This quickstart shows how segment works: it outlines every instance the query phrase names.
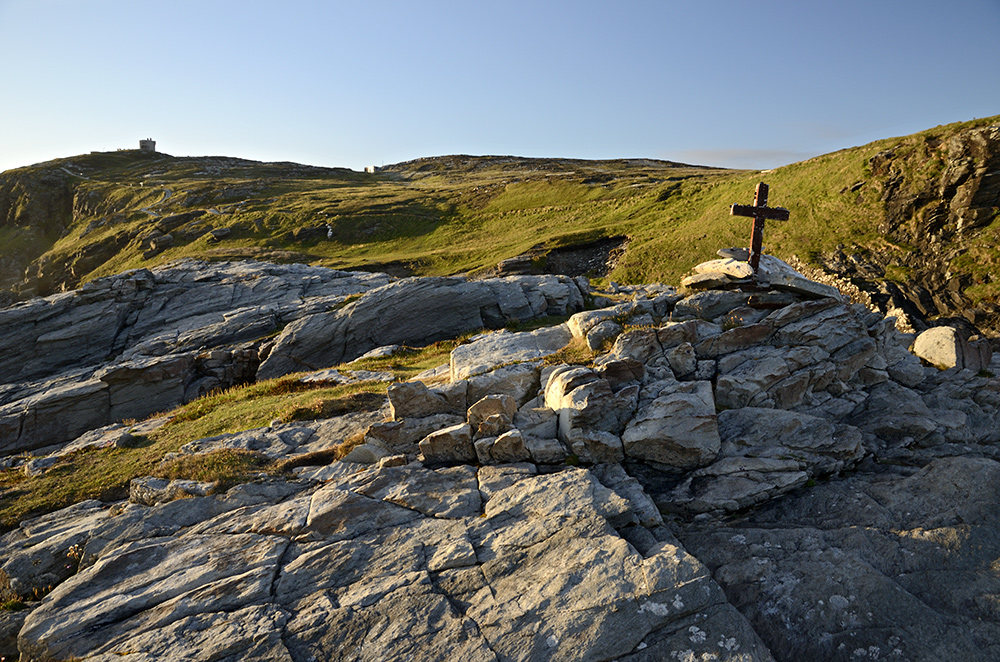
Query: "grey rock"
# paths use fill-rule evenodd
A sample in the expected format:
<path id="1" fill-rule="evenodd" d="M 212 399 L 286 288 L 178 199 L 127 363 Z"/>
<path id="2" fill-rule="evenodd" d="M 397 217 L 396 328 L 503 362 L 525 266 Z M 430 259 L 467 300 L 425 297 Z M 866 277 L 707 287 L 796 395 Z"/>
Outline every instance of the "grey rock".
<path id="1" fill-rule="evenodd" d="M 23 472 L 29 476 L 36 477 L 44 474 L 46 470 L 58 463 L 59 458 L 54 456 L 48 456 L 50 457 L 35 458 L 25 461 L 20 467 Z"/>
<path id="2" fill-rule="evenodd" d="M 129 500 L 134 503 L 151 506 L 193 496 L 206 496 L 214 491 L 215 483 L 210 483 L 188 480 L 168 480 L 151 477 L 143 477 L 130 480 L 129 491 Z"/>
<path id="3" fill-rule="evenodd" d="M 688 291 L 716 291 L 722 288 L 730 287 L 741 284 L 747 284 L 751 282 L 751 278 L 737 279 L 727 273 L 719 271 L 711 271 L 691 275 L 683 278 L 680 283 L 683 290 Z"/>
<path id="4" fill-rule="evenodd" d="M 739 610 L 746 615 L 778 659 L 958 659 L 984 661 L 997 657 L 997 620 L 992 608 L 997 578 L 987 569 L 998 548 L 996 494 L 977 486 L 995 484 L 999 465 L 992 460 L 956 458 L 937 460 L 910 477 L 861 474 L 845 480 L 822 483 L 731 524 L 689 527 L 680 534 L 685 546 L 709 566 Z"/>
<path id="5" fill-rule="evenodd" d="M 714 460 L 720 449 L 720 440 L 711 382 L 685 382 L 671 384 L 659 391 L 656 397 L 641 407 L 621 435 L 625 455 L 631 458 L 686 469 L 704 466 Z"/>
<path id="6" fill-rule="evenodd" d="M 484 502 L 489 500 L 493 494 L 513 485 L 524 478 L 537 475 L 537 470 L 535 466 L 529 463 L 515 463 L 497 466 L 482 466 L 477 473 L 477 478 L 479 482 L 479 488 Z"/>
<path id="7" fill-rule="evenodd" d="M 182 353 L 159 357 L 150 357 L 121 362 L 97 371 L 93 376 L 108 385 L 108 396 L 110 400 L 109 419 L 114 420 L 142 418 L 151 411 L 166 411 L 182 403 L 195 359 L 195 353 Z"/>
<path id="8" fill-rule="evenodd" d="M 588 368 L 567 368 L 558 369 L 550 375 L 545 392 L 545 404 L 559 414 L 558 438 L 568 445 L 572 445 L 571 437 L 576 437 L 578 445 L 582 444 L 581 448 L 589 447 L 593 441 L 599 445 L 594 450 L 600 452 L 606 446 L 620 448 L 620 440 L 616 443 L 601 435 L 596 436 L 592 433 L 607 433 L 618 437 L 637 406 L 638 386 L 623 388 L 614 394 L 608 381 L 599 377 L 596 372 Z M 619 458 L 593 461 L 618 461 Z"/>
<path id="9" fill-rule="evenodd" d="M 490 419 L 494 417 L 500 417 L 494 424 L 496 434 L 499 434 L 509 428 L 517 411 L 517 403 L 514 398 L 508 395 L 488 395 L 476 402 L 468 408 L 467 419 L 469 424 L 475 434 L 483 432 L 483 425 Z"/>
<path id="10" fill-rule="evenodd" d="M 344 462 L 364 464 L 376 464 L 390 455 L 390 451 L 370 443 L 362 443 L 351 449 L 342 459 Z"/>
<path id="11" fill-rule="evenodd" d="M 676 303 L 671 314 L 671 321 L 682 321 L 694 319 L 699 319 L 711 321 L 740 306 L 745 306 L 751 297 L 749 293 L 711 290 L 692 295 Z"/>
<path id="12" fill-rule="evenodd" d="M 642 384 L 646 378 L 646 370 L 644 364 L 631 359 L 620 360 L 610 359 L 600 364 L 596 371 L 599 377 L 608 381 L 610 388 L 616 393 L 624 387 Z"/>
<path id="13" fill-rule="evenodd" d="M 273 458 L 278 458 L 290 454 L 301 444 L 308 442 L 314 435 L 314 430 L 310 427 L 295 425 L 280 425 L 273 427 L 252 429 L 244 432 L 227 434 L 200 439 L 183 445 L 180 449 L 178 455 L 196 455 L 226 449 L 260 452 Z"/>
<path id="14" fill-rule="evenodd" d="M 756 396 L 761 396 L 797 371 L 809 366 L 819 364 L 828 358 L 828 354 L 819 347 L 797 347 L 793 349 L 781 349 L 761 346 L 728 355 L 718 362 L 719 375 L 717 380 L 716 399 L 719 406 L 728 410 L 750 405 Z M 822 371 L 816 375 L 817 381 L 822 381 L 823 377 Z"/>
<path id="15" fill-rule="evenodd" d="M 0 406 L 0 453 L 7 454 L 39 448 L 72 440 L 90 430 L 108 424 L 111 409 L 107 385 L 98 379 L 81 379 L 77 381 L 67 381 L 5 405 Z"/>
<path id="16" fill-rule="evenodd" d="M 541 438 L 556 438 L 558 431 L 558 414 L 553 410 L 547 407 L 530 407 L 526 406 L 518 410 L 513 419 L 513 424 L 526 435 Z"/>
<path id="17" fill-rule="evenodd" d="M 68 555 L 75 545 L 78 550 L 85 544 L 88 538 L 108 517 L 104 505 L 97 501 L 88 500 L 38 518 L 22 522 L 19 527 L 0 538 L 0 577 L 5 577 L 12 592 L 24 596 L 33 596 L 36 590 L 40 592 L 58 584 L 73 574 L 79 565 Z"/>
<path id="18" fill-rule="evenodd" d="M 35 300 L 0 311 L 0 439 L 0 452 L 14 452 L 65 443 L 85 432 L 123 418 L 141 418 L 153 412 L 169 408 L 214 389 L 224 388 L 252 379 L 257 366 L 256 348 L 244 344 L 260 340 L 294 319 L 390 281 L 386 275 L 341 272 L 303 265 L 278 265 L 262 263 L 212 263 L 184 260 L 151 270 L 142 269 L 92 281 L 75 291 Z"/>
<path id="19" fill-rule="evenodd" d="M 835 305 L 790 322 L 788 315 L 776 315 L 767 319 L 780 326 L 774 333 L 773 344 L 777 346 L 790 345 L 808 345 L 818 347 L 829 353 L 833 353 L 849 343 L 867 336 L 867 328 L 854 309 L 844 305 Z M 788 312 L 787 308 L 778 313 Z M 800 310 L 807 310 L 804 305 Z"/>
<path id="20" fill-rule="evenodd" d="M 223 536 L 198 536 L 149 540 L 125 545 L 58 586 L 40 607 L 32 611 L 19 635 L 20 653 L 29 659 L 78 656 L 119 650 L 133 638 L 193 615 L 231 611 L 268 601 L 273 576 L 287 544 L 284 540 L 252 535 Z M 222 643 L 232 646 L 234 642 L 224 639 Z M 271 637 L 280 644 L 280 637 Z"/>
<path id="21" fill-rule="evenodd" d="M 745 326 L 738 326 L 698 342 L 693 348 L 698 359 L 709 359 L 716 358 L 722 355 L 742 350 L 764 342 L 771 336 L 772 328 L 766 324 L 753 324 Z"/>
<path id="22" fill-rule="evenodd" d="M 741 260 L 728 256 L 724 256 L 720 259 L 712 260 L 698 264 L 694 268 L 694 272 L 699 274 L 708 273 L 718 273 L 723 274 L 737 280 L 751 278 L 754 274 L 753 268 L 747 263 L 746 259 Z"/>
<path id="23" fill-rule="evenodd" d="M 579 312 L 569 318 L 567 325 L 573 336 L 581 339 L 586 338 L 591 329 L 603 322 L 610 321 L 622 321 L 629 317 L 636 308 L 636 303 L 628 302 L 601 309 Z"/>
<path id="24" fill-rule="evenodd" d="M 373 426 L 377 426 L 384 422 L 388 414 L 383 410 L 352 412 L 331 418 L 314 421 L 305 426 L 289 425 L 289 431 L 297 429 L 299 431 L 292 435 L 286 434 L 282 436 L 283 428 L 271 428 L 278 430 L 279 438 L 289 442 L 294 441 L 296 445 L 287 451 L 294 455 L 322 451 L 338 445 L 349 439 L 367 433 Z M 414 444 L 427 433 L 415 434 L 410 443 Z M 305 437 L 306 429 L 314 431 L 310 436 Z"/>
<path id="25" fill-rule="evenodd" d="M 695 380 L 708 381 L 715 379 L 717 372 L 717 362 L 713 360 L 699 360 L 696 365 L 696 369 L 693 377 Z"/>
<path id="26" fill-rule="evenodd" d="M 397 382 L 390 385 L 387 390 L 387 396 L 389 401 L 391 419 L 396 421 L 406 418 L 431 416 L 437 414 L 460 414 L 463 408 L 452 401 L 439 391 L 429 389 L 423 382 L 417 381 L 408 382 Z"/>
<path id="27" fill-rule="evenodd" d="M 865 402 L 845 421 L 873 434 L 884 443 L 895 444 L 907 440 L 919 442 L 937 430 L 938 426 L 932 413 L 917 392 L 891 381 L 872 387 Z"/>
<path id="28" fill-rule="evenodd" d="M 791 458 L 812 475 L 828 474 L 838 472 L 860 460 L 864 453 L 861 431 L 848 425 L 835 424 L 821 418 L 791 411 L 747 407 L 742 409 L 721 412 L 718 417 L 719 433 L 722 440 L 719 457 L 756 457 Z"/>
<path id="29" fill-rule="evenodd" d="M 849 426 L 834 424 L 822 418 L 781 410 L 749 408 L 721 412 L 719 416 L 719 433 L 722 441 L 718 459 L 709 466 L 692 472 L 661 505 L 688 513 L 730 512 L 763 502 L 802 486 L 812 477 L 840 471 L 857 463 L 864 455 L 862 432 Z"/>
<path id="30" fill-rule="evenodd" d="M 839 300 L 843 297 L 835 287 L 813 281 L 803 277 L 782 273 L 769 273 L 766 278 L 772 288 L 794 293 L 818 297 L 824 297 Z"/>
<path id="31" fill-rule="evenodd" d="M 472 441 L 473 431 L 469 423 L 462 423 L 431 433 L 419 442 L 420 453 L 424 462 L 433 463 L 449 463 L 476 462 L 477 456 Z"/>
<path id="32" fill-rule="evenodd" d="M 532 457 L 525 444 L 525 440 L 520 431 L 515 429 L 504 432 L 498 436 L 480 439 L 475 442 L 476 451 L 481 464 L 497 464 L 516 463 L 530 461 Z"/>
<path id="33" fill-rule="evenodd" d="M 915 387 L 924 381 L 925 374 L 919 359 L 908 351 L 898 347 L 887 349 L 885 356 L 888 364 L 886 369 L 889 376 L 902 385 L 911 388 Z"/>
<path id="34" fill-rule="evenodd" d="M 619 436 L 605 430 L 575 427 L 570 429 L 568 433 L 563 436 L 562 440 L 579 462 L 587 464 L 606 463 L 616 463 L 624 460 L 624 454 L 622 442 Z"/>
<path id="35" fill-rule="evenodd" d="M 513 362 L 533 361 L 557 352 L 568 344 L 573 336 L 565 324 L 552 327 L 546 327 L 535 331 L 514 333 L 503 331 L 486 334 L 467 344 L 458 346 L 452 351 L 450 360 L 452 381 L 459 380 L 489 372 Z"/>
<path id="36" fill-rule="evenodd" d="M 615 359 L 622 360 L 626 359 L 636 361 L 647 365 L 659 358 L 663 358 L 663 350 L 657 337 L 657 331 L 653 329 L 629 329 L 616 338 L 611 354 Z"/>
<path id="37" fill-rule="evenodd" d="M 622 332 L 623 328 L 620 324 L 610 320 L 606 320 L 597 324 L 588 331 L 586 335 L 586 342 L 588 347 L 594 351 L 598 351 Z"/>
<path id="38" fill-rule="evenodd" d="M 582 297 L 576 284 L 568 279 L 525 276 L 483 281 L 468 281 L 458 278 L 407 278 L 376 288 L 340 309 L 304 317 L 286 327 L 276 341 L 271 353 L 259 369 L 258 376 L 268 378 L 303 369 L 316 369 L 352 360 L 381 345 L 404 344 L 419 345 L 457 336 L 475 329 L 501 326 L 509 320 L 524 320 L 548 314 L 563 314 L 577 306 L 582 307 Z M 511 299 L 517 289 L 521 293 Z"/>
<path id="39" fill-rule="evenodd" d="M 352 476 L 345 486 L 353 492 L 388 503 L 395 504 L 429 517 L 451 519 L 475 516 L 481 511 L 481 498 L 475 469 L 468 466 L 458 466 L 433 471 L 417 465 L 409 465 L 401 467 L 392 467 L 363 472 Z"/>
<path id="40" fill-rule="evenodd" d="M 537 361 L 504 366 L 489 372 L 470 377 L 468 381 L 468 402 L 475 402 L 488 395 L 504 394 L 513 397 L 520 406 L 537 395 L 540 387 L 539 379 L 541 364 Z"/>
<path id="41" fill-rule="evenodd" d="M 18 610 L 0 610 L 0 656 L 8 657 L 12 660 L 16 659 L 18 655 L 17 650 L 17 636 L 22 627 L 29 613 L 29 609 L 22 609 Z"/>
<path id="42" fill-rule="evenodd" d="M 547 465 L 557 465 L 562 463 L 567 459 L 568 455 L 566 448 L 557 438 L 536 436 L 522 435 L 525 447 L 529 454 L 532 461 L 538 464 Z"/>
<path id="43" fill-rule="evenodd" d="M 439 414 L 432 416 L 405 419 L 398 421 L 370 424 L 365 433 L 365 439 L 393 452 L 415 455 L 418 451 L 417 444 L 424 438 L 434 432 L 453 426 L 464 423 L 465 415 Z"/>
<path id="44" fill-rule="evenodd" d="M 679 379 L 693 375 L 698 368 L 698 357 L 690 343 L 685 342 L 665 352 L 664 355 L 670 365 L 670 369 L 674 371 L 674 375 Z"/>

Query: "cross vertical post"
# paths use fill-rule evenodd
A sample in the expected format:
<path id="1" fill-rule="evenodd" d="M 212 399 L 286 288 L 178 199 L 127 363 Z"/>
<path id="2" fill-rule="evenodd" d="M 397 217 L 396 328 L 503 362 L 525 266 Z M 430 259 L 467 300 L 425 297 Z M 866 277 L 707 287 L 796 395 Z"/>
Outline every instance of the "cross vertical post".
<path id="1" fill-rule="evenodd" d="M 790 213 L 787 209 L 767 207 L 769 188 L 763 181 L 756 186 L 753 206 L 735 204 L 731 206 L 731 215 L 753 217 L 749 257 L 748 261 L 756 276 L 758 271 L 761 251 L 764 225 L 765 219 L 788 221 Z"/>

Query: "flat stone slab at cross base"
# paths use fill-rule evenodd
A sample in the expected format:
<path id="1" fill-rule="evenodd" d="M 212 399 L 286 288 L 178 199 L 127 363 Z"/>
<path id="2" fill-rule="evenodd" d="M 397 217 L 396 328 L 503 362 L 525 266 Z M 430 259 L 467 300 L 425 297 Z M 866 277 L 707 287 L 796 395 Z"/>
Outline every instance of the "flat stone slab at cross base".
<path id="1" fill-rule="evenodd" d="M 835 287 L 815 282 L 803 277 L 782 273 L 775 273 L 767 276 L 771 288 L 790 292 L 818 297 L 825 297 L 842 300 L 843 296 Z"/>
<path id="2" fill-rule="evenodd" d="M 701 263 L 694 268 L 695 273 L 721 273 L 735 279 L 744 279 L 753 277 L 753 268 L 745 261 L 741 261 L 730 258 L 722 258 Z"/>
<path id="3" fill-rule="evenodd" d="M 717 289 L 727 287 L 732 287 L 743 284 L 749 285 L 753 281 L 750 279 L 735 279 L 728 275 L 720 272 L 704 272 L 683 278 L 681 282 L 682 288 L 689 290 L 706 290 Z"/>
<path id="4" fill-rule="evenodd" d="M 836 288 L 809 280 L 787 263 L 771 255 L 762 255 L 760 259 L 759 271 L 755 281 L 752 268 L 746 260 L 750 250 L 743 248 L 730 248 L 717 251 L 721 258 L 700 263 L 693 268 L 694 274 L 683 279 L 680 285 L 689 290 L 702 290 L 731 288 L 755 284 L 763 288 L 769 287 L 775 289 L 815 297 L 842 298 L 839 292 Z"/>

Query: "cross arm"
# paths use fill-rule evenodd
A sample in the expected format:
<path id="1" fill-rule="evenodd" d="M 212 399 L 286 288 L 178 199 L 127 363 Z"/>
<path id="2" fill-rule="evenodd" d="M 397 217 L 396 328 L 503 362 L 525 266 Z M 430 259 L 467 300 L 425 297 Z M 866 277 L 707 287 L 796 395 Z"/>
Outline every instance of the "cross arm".
<path id="1" fill-rule="evenodd" d="M 731 207 L 731 215 L 751 217 L 764 219 L 785 221 L 789 220 L 790 214 L 789 210 L 782 208 L 760 207 L 752 205 L 745 205 L 733 204 Z"/>

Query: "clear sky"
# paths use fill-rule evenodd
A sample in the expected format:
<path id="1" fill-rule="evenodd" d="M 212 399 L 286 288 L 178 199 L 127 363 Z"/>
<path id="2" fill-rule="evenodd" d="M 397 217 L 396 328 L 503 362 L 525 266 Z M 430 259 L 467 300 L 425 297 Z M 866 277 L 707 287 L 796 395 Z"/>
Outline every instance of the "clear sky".
<path id="1" fill-rule="evenodd" d="M 138 147 L 139 138 L 155 138 L 158 150 L 177 156 L 218 155 L 359 169 L 426 156 L 463 153 L 586 158 L 649 157 L 716 166 L 769 168 L 879 139 L 1000 113 L 1000 0 L 622 0 L 612 1 L 480 0 L 0 0 L 0 170 L 88 152 Z"/>

